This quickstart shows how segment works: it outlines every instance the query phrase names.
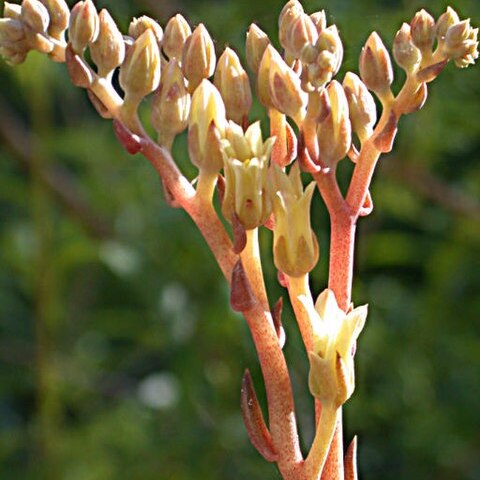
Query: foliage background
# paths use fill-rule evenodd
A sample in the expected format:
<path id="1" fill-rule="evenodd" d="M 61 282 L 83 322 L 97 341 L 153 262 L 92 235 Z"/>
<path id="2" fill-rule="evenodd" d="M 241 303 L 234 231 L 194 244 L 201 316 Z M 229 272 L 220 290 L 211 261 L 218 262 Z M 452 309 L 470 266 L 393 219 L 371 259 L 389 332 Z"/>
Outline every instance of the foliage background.
<path id="1" fill-rule="evenodd" d="M 250 368 L 261 393 L 261 380 L 250 336 L 242 319 L 228 310 L 228 292 L 204 243 L 184 213 L 166 207 L 155 173 L 144 159 L 128 157 L 116 143 L 109 122 L 97 118 L 84 93 L 70 85 L 63 67 L 32 53 L 25 65 L 12 69 L 0 63 L 0 478 L 64 480 L 130 479 L 221 480 L 280 478 L 274 468 L 263 461 L 248 442 L 239 411 L 240 380 L 245 367 Z M 426 108 L 403 122 L 394 152 L 383 158 L 373 186 L 374 213 L 360 223 L 354 299 L 357 304 L 370 302 L 369 322 L 359 344 L 357 392 L 346 408 L 346 440 L 358 433 L 361 478 L 372 480 L 409 479 L 480 480 L 480 321 L 480 196 L 479 139 L 480 75 L 478 67 L 458 72 L 451 64 L 432 86 Z M 108 7 L 125 31 L 131 16 L 147 13 L 164 23 L 179 10 L 194 24 L 204 21 L 217 42 L 218 53 L 226 43 L 243 53 L 244 32 L 253 19 L 273 38 L 282 1 L 151 1 L 97 0 L 97 7 Z M 376 28 L 389 46 L 397 28 L 424 5 L 437 17 L 448 4 L 443 1 L 330 0 L 304 3 L 309 11 L 326 7 L 329 21 L 337 23 L 346 46 L 344 69 L 356 70 L 359 51 L 370 31 Z M 305 444 L 311 439 L 311 406 L 306 387 L 307 366 L 290 310 L 283 313 L 288 339 L 286 350 L 297 395 L 297 407 Z M 325 287 L 328 226 L 323 206 L 317 201 L 313 209 L 323 253 L 321 266 L 312 275 L 316 293 Z M 268 235 L 263 236 L 265 265 L 272 301 L 282 293 L 271 267 Z M 452 6 L 479 25 L 477 0 L 454 0 Z M 175 146 L 180 165 L 188 169 L 183 138 Z M 346 161 L 341 175 L 349 174 Z"/>

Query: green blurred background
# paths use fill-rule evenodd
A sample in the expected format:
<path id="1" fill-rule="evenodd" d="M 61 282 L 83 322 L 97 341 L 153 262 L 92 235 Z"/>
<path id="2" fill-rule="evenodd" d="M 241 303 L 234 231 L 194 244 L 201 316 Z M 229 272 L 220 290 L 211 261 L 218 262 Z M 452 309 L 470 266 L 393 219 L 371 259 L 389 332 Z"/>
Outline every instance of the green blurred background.
<path id="1" fill-rule="evenodd" d="M 116 143 L 110 123 L 97 117 L 84 92 L 71 86 L 63 67 L 33 53 L 22 67 L 11 68 L 0 62 L 0 479 L 105 480 L 276 479 L 280 475 L 250 447 L 239 412 L 239 391 L 243 369 L 250 368 L 263 401 L 263 386 L 250 336 L 242 318 L 229 311 L 227 289 L 203 241 L 183 212 L 166 207 L 155 172 L 144 159 L 128 156 Z M 360 222 L 353 301 L 370 304 L 370 315 L 357 352 L 357 391 L 346 407 L 345 435 L 348 441 L 358 433 L 360 477 L 369 480 L 411 479 L 480 480 L 480 164 L 480 68 L 460 71 L 450 64 L 430 89 L 429 101 L 423 111 L 402 120 L 395 151 L 382 159 L 373 185 L 374 213 Z M 255 21 L 274 38 L 281 1 L 153 1 L 97 0 L 97 7 L 108 7 L 125 32 L 130 17 L 146 12 L 164 25 L 171 14 L 182 12 L 194 26 L 203 20 L 215 39 L 218 54 L 227 43 L 244 55 L 244 36 L 250 21 Z M 347 47 L 343 70 L 357 70 L 358 51 L 372 29 L 378 30 L 388 46 L 402 21 L 409 21 L 418 8 L 427 7 L 436 17 L 448 6 L 445 1 L 330 0 L 304 3 L 308 12 L 326 7 L 330 24 L 336 22 Z M 312 404 L 306 388 L 307 364 L 290 309 L 283 312 L 287 336 L 286 352 L 295 389 L 302 441 L 306 446 L 312 437 Z M 321 264 L 311 276 L 317 294 L 326 282 L 328 222 L 318 197 L 312 212 L 322 248 Z M 272 302 L 282 293 L 271 265 L 267 233 L 262 236 L 267 280 Z M 453 0 L 451 5 L 478 25 L 480 21 L 478 0 Z M 193 174 L 187 162 L 184 137 L 175 144 L 179 164 Z M 340 174 L 348 176 L 350 166 L 344 161 Z M 251 118 L 259 118 L 261 110 L 255 107 Z M 398 71 L 397 88 L 404 76 Z"/>

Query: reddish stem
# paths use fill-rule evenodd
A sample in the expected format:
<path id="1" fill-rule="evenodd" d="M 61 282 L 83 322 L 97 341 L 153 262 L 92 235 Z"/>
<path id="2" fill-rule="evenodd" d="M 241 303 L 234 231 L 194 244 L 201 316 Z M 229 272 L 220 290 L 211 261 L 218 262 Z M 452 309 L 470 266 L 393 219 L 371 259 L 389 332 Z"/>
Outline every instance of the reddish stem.
<path id="1" fill-rule="evenodd" d="M 257 301 L 256 306 L 244 314 L 251 331 L 261 366 L 267 394 L 271 434 L 276 450 L 281 452 L 278 464 L 284 478 L 288 480 L 303 480 L 303 461 L 300 449 L 294 407 L 293 395 L 287 365 L 273 323 L 270 312 L 262 306 L 263 301 Z M 239 257 L 233 253 L 232 244 L 211 203 L 207 202 L 200 196 L 196 196 L 192 186 L 181 174 L 167 150 L 157 145 L 148 139 L 142 138 L 142 152 L 155 168 L 175 198 L 191 217 L 205 238 L 228 282 L 230 282 L 232 270 Z"/>
<path id="2" fill-rule="evenodd" d="M 341 193 L 337 183 L 334 169 L 327 172 L 322 171 L 313 175 L 316 181 L 321 194 L 329 212 L 331 221 L 330 243 L 329 276 L 328 286 L 335 294 L 339 307 L 345 311 L 348 309 L 351 299 L 351 289 L 353 273 L 353 258 L 355 227 L 356 219 Z"/>

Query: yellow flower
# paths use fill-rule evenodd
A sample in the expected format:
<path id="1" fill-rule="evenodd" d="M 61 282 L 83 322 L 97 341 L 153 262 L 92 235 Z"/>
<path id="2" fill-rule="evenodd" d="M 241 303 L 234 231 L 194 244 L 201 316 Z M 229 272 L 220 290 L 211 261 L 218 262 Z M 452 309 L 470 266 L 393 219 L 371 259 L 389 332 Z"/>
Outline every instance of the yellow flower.
<path id="1" fill-rule="evenodd" d="M 277 268 L 284 273 L 293 277 L 299 277 L 311 271 L 318 261 L 319 251 L 317 239 L 311 228 L 310 217 L 310 205 L 315 186 L 313 181 L 303 190 L 298 163 L 294 163 L 288 176 L 278 165 L 272 165 L 270 187 L 270 193 L 272 200 L 275 219 L 274 236 L 274 261 Z"/>
<path id="2" fill-rule="evenodd" d="M 309 384 L 312 394 L 325 404 L 333 404 L 338 407 L 348 400 L 355 388 L 354 371 L 354 351 L 357 339 L 365 324 L 367 313 L 367 305 L 358 307 L 346 313 L 338 307 L 333 291 L 326 289 L 319 296 L 314 307 L 302 295 L 299 299 L 303 304 L 309 315 L 312 322 L 314 341 L 313 351 L 309 352 L 310 362 Z"/>
<path id="3" fill-rule="evenodd" d="M 226 138 L 223 142 L 223 153 L 226 188 L 222 206 L 223 215 L 229 221 L 235 213 L 246 230 L 253 229 L 264 223 L 270 214 L 271 210 L 271 203 L 266 191 L 266 187 L 269 158 L 274 139 L 270 137 L 263 143 L 259 122 L 251 124 L 244 134 L 242 128 L 233 122 L 229 122 L 226 132 Z"/>

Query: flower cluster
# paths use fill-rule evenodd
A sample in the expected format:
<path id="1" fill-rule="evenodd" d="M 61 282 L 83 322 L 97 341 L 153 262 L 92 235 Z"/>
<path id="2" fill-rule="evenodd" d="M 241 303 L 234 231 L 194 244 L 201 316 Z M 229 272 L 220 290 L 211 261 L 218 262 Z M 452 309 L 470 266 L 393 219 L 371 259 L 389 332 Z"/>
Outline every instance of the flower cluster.
<path id="1" fill-rule="evenodd" d="M 325 11 L 307 14 L 298 0 L 289 0 L 278 17 L 279 41 L 285 52 L 281 54 L 260 27 L 252 23 L 246 37 L 246 59 L 253 76 L 256 94 L 270 117 L 270 132 L 264 142 L 260 123 L 251 121 L 252 93 L 249 76 L 235 51 L 227 47 L 217 59 L 214 42 L 203 23 L 192 29 L 185 18 L 177 13 L 163 27 L 146 15 L 132 20 L 124 36 L 107 10 L 98 11 L 91 0 L 81 0 L 70 10 L 64 0 L 23 0 L 21 5 L 6 2 L 0 24 L 0 53 L 10 65 L 22 63 L 32 49 L 47 55 L 54 61 L 65 62 L 72 84 L 85 89 L 96 110 L 105 118 L 113 118 L 116 136 L 130 153 L 142 153 L 157 167 L 167 194 L 190 214 L 206 238 L 230 284 L 236 310 L 244 313 L 253 332 L 265 376 L 273 434 L 266 428 L 249 379 L 245 381 L 243 405 L 248 430 L 257 432 L 252 441 L 267 459 L 278 461 L 284 478 L 319 478 L 336 422 L 336 412 L 354 391 L 354 349 L 367 315 L 366 307 L 351 308 L 350 299 L 355 222 L 373 208 L 369 188 L 377 158 L 392 148 L 399 118 L 422 107 L 427 97 L 427 84 L 436 78 L 450 60 L 463 69 L 478 59 L 478 31 L 449 8 L 436 20 L 423 9 L 397 31 L 393 44 L 393 59 L 406 73 L 405 83 L 396 96 L 392 90 L 394 71 L 390 54 L 377 32 L 371 34 L 360 52 L 358 74 L 348 71 L 341 82 L 335 78 L 342 64 L 344 49 L 337 26 L 327 24 Z M 282 351 L 280 308 L 270 310 L 263 280 L 256 233 L 263 224 L 273 230 L 273 259 L 283 285 L 287 287 L 310 359 L 309 390 L 331 416 L 320 419 L 312 455 L 303 462 L 292 418 L 293 403 Z M 323 291 L 315 305 L 307 292 L 308 276 L 319 260 L 319 244 L 311 226 L 311 201 L 317 186 L 332 220 L 329 288 Z M 199 172 L 196 190 L 180 171 L 170 155 L 175 138 L 187 129 L 189 158 Z M 356 164 L 347 194 L 341 192 L 335 176 L 337 164 L 348 157 Z M 150 95 L 151 124 L 157 135 L 156 142 L 146 132 L 137 110 Z M 232 225 L 234 242 L 228 236 L 220 216 Z M 301 171 L 315 179 L 304 189 Z M 221 208 L 213 209 L 214 189 L 219 193 Z M 117 69 L 121 93 L 111 80 Z M 374 94 L 383 108 L 378 114 Z"/>

